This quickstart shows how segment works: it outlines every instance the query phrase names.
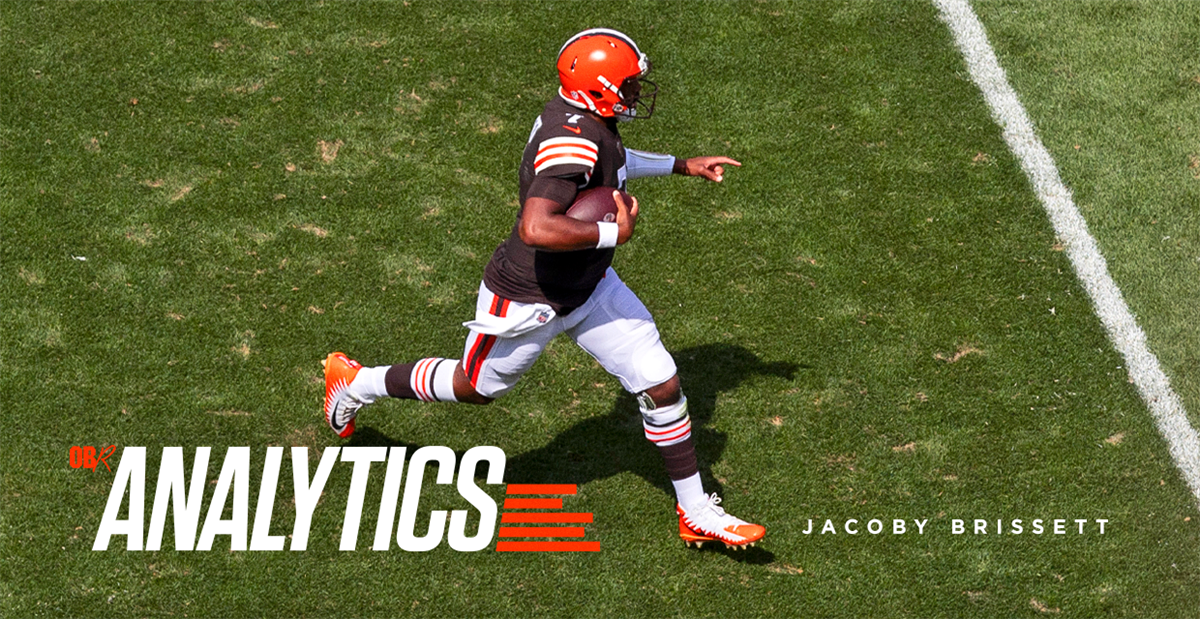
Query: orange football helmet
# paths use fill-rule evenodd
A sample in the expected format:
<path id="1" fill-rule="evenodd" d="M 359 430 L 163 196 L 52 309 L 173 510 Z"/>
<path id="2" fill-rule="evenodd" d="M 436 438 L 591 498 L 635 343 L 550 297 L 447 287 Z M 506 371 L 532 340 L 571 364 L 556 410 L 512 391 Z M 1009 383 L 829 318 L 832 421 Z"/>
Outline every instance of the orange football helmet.
<path id="1" fill-rule="evenodd" d="M 651 67 L 649 60 L 629 37 L 618 31 L 604 28 L 594 28 L 579 33 L 570 38 L 560 50 L 557 65 L 561 85 L 559 94 L 572 104 L 607 118 L 615 117 L 620 120 L 649 117 L 653 112 L 658 86 L 645 78 Z M 642 85 L 650 86 L 648 91 Z"/>

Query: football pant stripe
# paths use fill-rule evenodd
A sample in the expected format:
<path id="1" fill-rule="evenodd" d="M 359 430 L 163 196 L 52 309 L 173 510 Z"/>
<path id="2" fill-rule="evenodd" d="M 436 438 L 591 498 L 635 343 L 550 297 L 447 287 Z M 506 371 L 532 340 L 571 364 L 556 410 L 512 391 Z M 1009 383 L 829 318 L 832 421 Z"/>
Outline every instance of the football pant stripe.
<path id="1" fill-rule="evenodd" d="M 502 318 L 505 317 L 511 301 L 493 293 L 493 298 L 489 310 L 489 314 Z"/>
<path id="2" fill-rule="evenodd" d="M 473 387 L 476 385 L 481 368 L 484 359 L 494 343 L 495 336 L 481 334 L 477 336 L 477 339 L 472 349 L 469 361 L 466 369 L 466 373 Z"/>
<path id="3" fill-rule="evenodd" d="M 488 335 L 482 337 L 482 344 L 472 360 L 471 371 L 467 373 L 473 388 L 477 387 L 479 377 L 481 374 L 482 366 L 484 362 L 497 340 L 496 336 Z"/>
<path id="4" fill-rule="evenodd" d="M 474 386 L 476 382 L 475 375 L 475 366 L 474 362 L 478 355 L 482 341 L 486 336 L 479 334 L 474 334 L 474 342 L 471 347 L 469 354 L 463 359 L 463 366 L 464 372 L 470 380 L 471 384 Z"/>

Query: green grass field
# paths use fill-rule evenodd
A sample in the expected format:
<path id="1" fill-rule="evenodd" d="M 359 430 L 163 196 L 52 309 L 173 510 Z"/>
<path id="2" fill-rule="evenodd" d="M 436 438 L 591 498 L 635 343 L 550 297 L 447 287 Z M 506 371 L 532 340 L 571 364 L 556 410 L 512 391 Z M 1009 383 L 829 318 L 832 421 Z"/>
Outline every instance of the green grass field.
<path id="1" fill-rule="evenodd" d="M 0 615 L 11 616 L 550 616 L 1194 617 L 1200 597 L 1200 513 L 1177 468 L 934 7 L 925 2 L 443 3 L 0 3 L 0 433 Z M 323 425 L 320 359 L 338 349 L 371 366 L 460 353 L 483 265 L 513 223 L 519 158 L 533 120 L 555 88 L 554 55 L 569 34 L 598 24 L 625 30 L 652 57 L 662 90 L 654 118 L 621 127 L 627 146 L 681 155 L 726 154 L 745 163 L 720 185 L 676 177 L 631 182 L 643 208 L 635 240 L 618 251 L 615 266 L 654 314 L 689 395 L 704 476 L 732 513 L 768 526 L 765 543 L 744 553 L 683 548 L 661 459 L 643 436 L 635 402 L 585 353 L 560 337 L 514 391 L 488 408 L 387 401 L 365 409 L 353 440 L 339 440 Z M 1196 427 L 1200 419 L 1200 73 L 1198 4 L 1184 2 L 975 3 L 1000 58 Z M 338 551 L 351 466 L 334 467 L 305 552 L 231 552 L 225 536 L 208 552 L 175 552 L 169 523 L 162 551 L 91 550 L 114 474 L 69 467 L 71 445 L 148 447 L 147 512 L 161 447 L 183 445 L 188 469 L 196 446 L 213 446 L 205 511 L 227 446 L 252 446 L 251 510 L 267 446 L 310 446 L 310 467 L 325 446 L 500 446 L 508 456 L 506 483 L 579 483 L 566 509 L 595 512 L 586 538 L 601 541 L 601 553 L 371 552 L 383 466 L 373 468 L 357 552 Z M 981 519 L 1108 519 L 1105 534 L 952 535 L 951 519 Z M 909 518 L 907 535 L 804 535 L 809 522 Z M 284 465 L 271 533 L 292 532 L 290 457 Z M 428 486 L 420 512 L 468 507 L 451 487 Z M 913 533 L 910 519 L 929 519 L 923 536 Z"/>

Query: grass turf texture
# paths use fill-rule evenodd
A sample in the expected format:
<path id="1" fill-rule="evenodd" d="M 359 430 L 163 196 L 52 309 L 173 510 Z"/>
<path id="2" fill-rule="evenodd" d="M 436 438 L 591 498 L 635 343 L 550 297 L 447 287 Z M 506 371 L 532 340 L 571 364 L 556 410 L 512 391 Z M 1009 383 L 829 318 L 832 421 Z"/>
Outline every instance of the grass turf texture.
<path id="1" fill-rule="evenodd" d="M 3 355 L 0 472 L 0 606 L 6 615 L 471 615 L 1189 616 L 1200 586 L 1196 506 L 1110 345 L 933 8 L 925 4 L 413 4 L 6 4 L 0 7 L 0 60 Z M 553 54 L 568 34 L 596 23 L 627 30 L 650 53 L 663 91 L 655 119 L 623 128 L 630 146 L 682 154 L 729 154 L 747 164 L 718 186 L 681 178 L 635 182 L 644 211 L 636 240 L 618 253 L 617 268 L 655 314 L 691 398 L 705 474 L 734 513 L 768 525 L 766 544 L 743 554 L 685 550 L 676 537 L 672 501 L 657 453 L 641 436 L 636 407 L 586 354 L 558 339 L 513 393 L 490 408 L 389 402 L 367 409 L 351 444 L 500 445 L 510 457 L 506 481 L 581 483 L 569 509 L 596 512 L 587 537 L 603 543 L 597 555 L 368 551 L 382 479 L 379 466 L 370 483 L 357 553 L 336 551 L 351 467 L 335 467 L 305 553 L 228 553 L 221 537 L 212 552 L 193 553 L 90 551 L 112 475 L 68 468 L 70 445 L 147 445 L 150 489 L 162 445 L 202 446 L 253 445 L 256 469 L 267 445 L 341 445 L 320 419 L 319 358 L 338 348 L 370 365 L 459 352 L 482 266 L 512 222 L 518 158 L 532 120 L 553 90 Z M 1062 163 L 1087 217 L 1107 209 L 1112 223 L 1095 225 L 1117 276 L 1171 370 L 1187 366 L 1187 350 L 1155 337 L 1196 328 L 1141 297 L 1187 290 L 1122 236 L 1121 202 L 1088 210 L 1089 177 Z M 1106 535 L 951 536 L 950 518 L 1108 518 Z M 1074 119 L 1020 69 L 1050 66 L 1040 58 L 1008 66 L 1052 152 L 1063 152 L 1056 126 L 1105 122 L 1101 112 Z M 925 535 L 803 536 L 807 519 L 930 518 Z M 1004 45 L 1054 38 L 1035 16 L 983 6 L 985 25 L 1000 20 L 1002 60 L 1029 56 Z M 1138 141 L 1137 171 L 1176 162 L 1176 145 Z M 1148 10 L 1145 28 L 1186 40 L 1195 22 Z M 285 462 L 272 533 L 290 533 L 293 518 Z M 1089 153 L 1129 153 L 1130 134 L 1096 131 Z M 450 489 L 428 488 L 422 511 L 466 507 Z M 1130 78 L 1129 101 L 1150 102 L 1166 85 Z M 1071 65 L 1124 74 L 1097 48 Z M 1055 18 L 1080 29 L 1096 16 L 1058 11 Z M 1195 195 L 1184 178 L 1177 195 Z"/>
<path id="2" fill-rule="evenodd" d="M 1077 203 L 1109 261 L 1111 271 L 1141 323 L 1189 413 L 1193 427 L 1200 427 L 1200 331 L 1194 320 L 1200 313 L 1200 56 L 1194 52 L 1200 37 L 1200 12 L 1194 2 L 1051 4 L 1014 4 L 985 1 L 978 9 L 1013 83 L 1039 127 L 1044 140 L 1073 189 Z M 1053 31 L 1057 36 L 1038 36 Z"/>

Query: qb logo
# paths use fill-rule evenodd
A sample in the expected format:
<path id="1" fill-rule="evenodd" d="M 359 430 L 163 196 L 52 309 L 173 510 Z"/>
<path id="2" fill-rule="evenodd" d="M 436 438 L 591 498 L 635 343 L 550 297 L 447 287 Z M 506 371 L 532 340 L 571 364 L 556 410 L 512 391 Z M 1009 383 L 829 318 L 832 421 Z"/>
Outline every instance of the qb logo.
<path id="1" fill-rule="evenodd" d="M 69 451 L 69 463 L 71 467 L 75 469 L 81 468 L 89 468 L 94 472 L 98 464 L 102 463 L 111 471 L 106 459 L 116 451 L 116 445 L 108 445 L 101 450 L 98 458 L 96 448 L 89 446 L 72 446 Z"/>

